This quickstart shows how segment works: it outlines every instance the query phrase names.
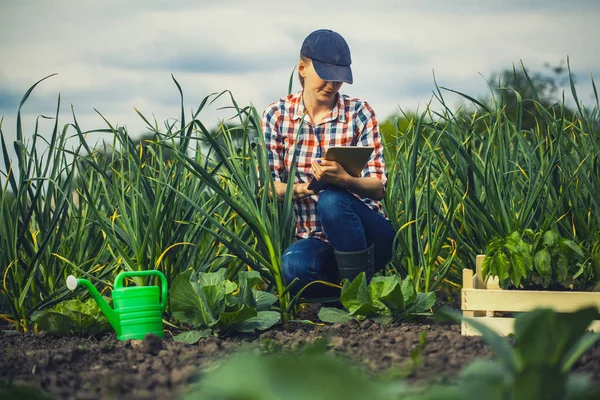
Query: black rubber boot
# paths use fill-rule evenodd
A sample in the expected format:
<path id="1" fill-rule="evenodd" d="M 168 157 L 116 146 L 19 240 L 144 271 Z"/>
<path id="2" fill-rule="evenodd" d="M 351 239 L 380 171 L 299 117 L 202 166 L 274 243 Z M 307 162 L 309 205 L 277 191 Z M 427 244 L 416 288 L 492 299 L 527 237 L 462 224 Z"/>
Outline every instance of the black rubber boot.
<path id="1" fill-rule="evenodd" d="M 334 251 L 338 269 L 340 282 L 344 279 L 354 280 L 361 272 L 366 272 L 367 282 L 370 281 L 374 273 L 374 243 L 370 247 L 365 250 L 353 252 L 343 252 L 335 250 Z"/>

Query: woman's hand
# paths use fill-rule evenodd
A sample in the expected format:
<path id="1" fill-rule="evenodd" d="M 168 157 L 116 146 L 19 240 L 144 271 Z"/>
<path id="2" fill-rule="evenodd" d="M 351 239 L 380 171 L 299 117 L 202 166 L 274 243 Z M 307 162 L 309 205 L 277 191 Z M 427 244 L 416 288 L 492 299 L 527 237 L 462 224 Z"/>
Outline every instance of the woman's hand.
<path id="1" fill-rule="evenodd" d="M 355 177 L 349 174 L 336 162 L 323 159 L 314 159 L 311 167 L 311 173 L 315 179 L 322 180 L 344 189 L 348 190 L 362 197 L 366 197 L 375 200 L 382 200 L 385 196 L 384 186 L 378 177 Z"/>
<path id="2" fill-rule="evenodd" d="M 316 194 L 316 192 L 308 189 L 308 183 L 296 183 L 293 187 L 293 192 L 292 199 L 297 200 L 309 196 Z M 276 192 L 278 201 L 282 201 L 285 197 L 285 195 L 287 188 L 287 184 L 283 182 L 274 182 Z"/>
<path id="3" fill-rule="evenodd" d="M 327 182 L 337 186 L 342 186 L 342 182 L 347 179 L 352 177 L 336 162 L 320 158 L 313 160 L 311 167 L 311 173 L 316 180 Z"/>

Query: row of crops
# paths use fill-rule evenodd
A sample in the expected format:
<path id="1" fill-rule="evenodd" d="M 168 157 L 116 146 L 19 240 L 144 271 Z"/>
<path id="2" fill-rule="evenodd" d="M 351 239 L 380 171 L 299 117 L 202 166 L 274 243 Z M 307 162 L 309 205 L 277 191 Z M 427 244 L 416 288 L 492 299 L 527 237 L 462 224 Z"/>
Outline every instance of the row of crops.
<path id="1" fill-rule="evenodd" d="M 25 94 L 17 115 L 16 142 L 7 144 L 5 132 L 13 127 L 0 126 L 4 164 L 0 182 L 0 305 L 3 317 L 18 330 L 29 331 L 38 313 L 74 296 L 64 285 L 68 274 L 90 279 L 103 294 L 108 295 L 118 272 L 157 269 L 164 273 L 171 288 L 169 315 L 197 329 L 225 330 L 268 312 L 245 328 L 294 318 L 302 297 L 289 294 L 294 282 L 283 282 L 280 256 L 293 239 L 293 209 L 290 190 L 283 202 L 272 202 L 274 188 L 260 131 L 260 116 L 254 107 L 239 107 L 229 92 L 207 97 L 190 116 L 184 112 L 182 88 L 175 82 L 181 94 L 182 111 L 177 121 L 161 127 L 138 112 L 152 134 L 139 142 L 122 127 L 113 127 L 109 120 L 101 129 L 83 130 L 73 114 L 67 124 L 59 122 L 58 107 L 52 132 L 23 132 L 20 111 L 36 85 Z M 388 284 L 385 294 L 395 294 L 408 303 L 399 313 L 408 311 L 410 302 L 432 307 L 430 292 L 459 286 L 462 267 L 473 267 L 477 254 L 487 254 L 485 270 L 499 276 L 502 287 L 590 290 L 600 281 L 600 159 L 600 115 L 597 91 L 593 107 L 587 108 L 579 101 L 574 84 L 571 93 L 578 108 L 571 114 L 562 103 L 548 107 L 533 99 L 523 100 L 516 90 L 510 105 L 497 98 L 484 103 L 461 93 L 469 105 L 453 111 L 444 98 L 450 91 L 436 87 L 435 100 L 422 113 L 412 116 L 404 129 L 385 132 L 388 183 L 384 207 L 397 231 L 394 258 L 384 273 L 367 292 L 372 295 Z M 209 131 L 198 115 L 219 96 L 230 96 L 234 118 Z M 389 315 L 395 311 L 377 299 L 368 298 L 366 309 Z M 110 134 L 113 140 L 96 147 L 87 140 L 90 133 Z M 342 293 L 365 291 L 366 282 L 358 281 L 346 284 Z M 185 298 L 191 287 L 195 291 L 194 304 L 203 312 L 185 308 Z M 523 112 L 534 118 L 534 127 L 522 128 Z M 8 157 L 11 145 L 17 158 Z"/>

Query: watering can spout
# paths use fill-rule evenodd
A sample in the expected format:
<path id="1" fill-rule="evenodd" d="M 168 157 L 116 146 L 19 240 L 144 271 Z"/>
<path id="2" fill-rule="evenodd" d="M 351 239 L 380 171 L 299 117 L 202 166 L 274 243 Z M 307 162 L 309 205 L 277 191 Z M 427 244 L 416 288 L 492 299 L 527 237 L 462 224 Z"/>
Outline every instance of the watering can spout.
<path id="1" fill-rule="evenodd" d="M 83 285 L 88 289 L 92 297 L 96 302 L 103 313 L 118 335 L 120 335 L 120 328 L 119 319 L 117 314 L 110 306 L 90 281 L 81 278 L 77 278 L 73 275 L 69 275 L 66 280 L 67 288 L 72 291 L 76 289 L 79 284 Z"/>

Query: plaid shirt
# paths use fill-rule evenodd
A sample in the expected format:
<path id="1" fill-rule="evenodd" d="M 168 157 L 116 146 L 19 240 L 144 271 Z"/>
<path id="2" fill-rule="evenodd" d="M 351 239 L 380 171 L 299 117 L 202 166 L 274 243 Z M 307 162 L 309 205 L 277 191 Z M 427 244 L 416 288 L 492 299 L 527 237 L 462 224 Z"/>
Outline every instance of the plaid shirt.
<path id="1" fill-rule="evenodd" d="M 262 118 L 262 127 L 268 152 L 270 168 L 275 181 L 287 182 L 293 156 L 292 151 L 297 140 L 297 169 L 293 183 L 305 183 L 310 181 L 310 170 L 313 159 L 323 158 L 327 149 L 332 146 L 374 146 L 375 150 L 361 174 L 362 177 L 377 176 L 385 186 L 387 180 L 379 127 L 373 110 L 365 101 L 338 94 L 338 100 L 332 111 L 315 127 L 310 119 L 303 116 L 306 112 L 302 99 L 302 91 L 280 99 L 270 105 L 264 112 Z M 326 241 L 326 236 L 322 229 L 317 210 L 318 194 L 300 199 L 295 202 L 296 220 L 296 235 L 300 238 L 315 237 Z M 381 203 L 367 198 L 356 196 L 374 210 L 385 215 Z"/>

